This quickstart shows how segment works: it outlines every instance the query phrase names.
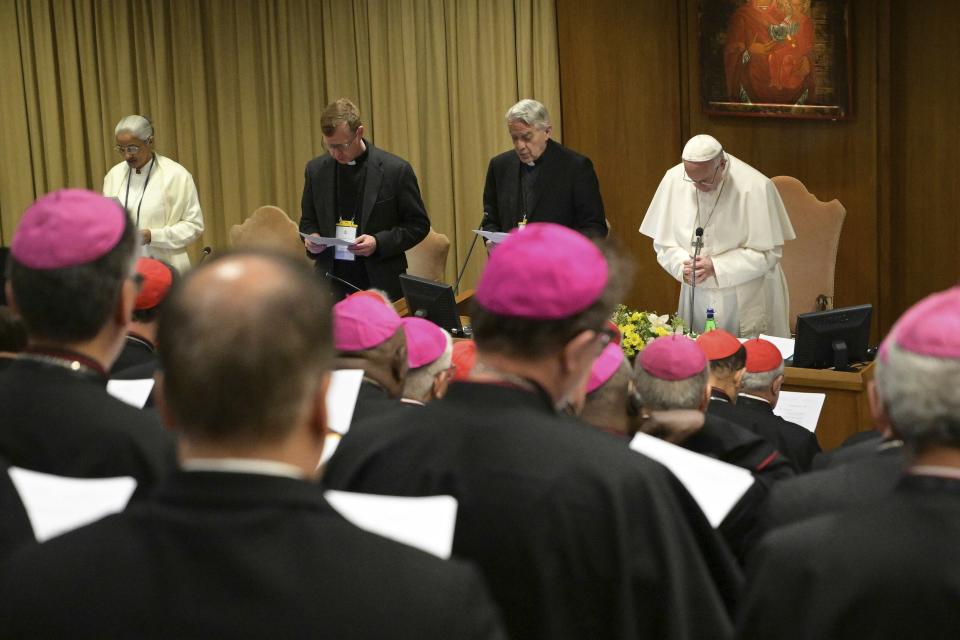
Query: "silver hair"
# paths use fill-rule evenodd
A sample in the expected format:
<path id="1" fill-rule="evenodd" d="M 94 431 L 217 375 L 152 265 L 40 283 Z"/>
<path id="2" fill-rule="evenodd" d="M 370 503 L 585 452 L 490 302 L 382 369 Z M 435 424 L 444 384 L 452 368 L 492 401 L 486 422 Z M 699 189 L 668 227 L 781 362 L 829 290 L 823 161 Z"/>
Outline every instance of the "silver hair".
<path id="1" fill-rule="evenodd" d="M 424 402 L 429 401 L 432 387 L 437 375 L 451 366 L 452 358 L 452 338 L 445 330 L 444 335 L 446 339 L 446 346 L 443 354 L 433 362 L 415 369 L 408 370 L 404 384 L 403 397 Z"/>
<path id="2" fill-rule="evenodd" d="M 134 135 L 138 139 L 148 143 L 154 136 L 154 128 L 150 120 L 143 116 L 139 115 L 128 115 L 120 120 L 115 129 L 115 137 L 124 132 L 128 132 Z"/>
<path id="3" fill-rule="evenodd" d="M 904 351 L 892 344 L 887 352 L 887 361 L 878 360 L 875 369 L 875 377 L 877 388 L 895 432 L 907 442 L 921 447 L 931 445 L 943 445 L 960 447 L 960 380 L 960 360 L 923 356 Z"/>
<path id="4" fill-rule="evenodd" d="M 544 130 L 551 126 L 549 114 L 545 106 L 541 103 L 532 99 L 522 99 L 511 107 L 505 114 L 505 120 L 508 125 L 513 122 L 520 122 L 540 130 Z"/>
<path id="5" fill-rule="evenodd" d="M 741 378 L 742 391 L 769 391 L 774 381 L 780 376 L 784 374 L 784 366 L 782 362 L 775 369 L 765 372 L 755 372 L 753 373 L 745 371 Z"/>
<path id="6" fill-rule="evenodd" d="M 690 409 L 699 410 L 704 397 L 705 389 L 709 379 L 709 367 L 704 367 L 703 371 L 687 379 L 676 381 L 669 381 L 656 378 L 637 364 L 635 368 L 634 376 L 636 388 L 646 408 L 653 411 L 680 409 Z"/>

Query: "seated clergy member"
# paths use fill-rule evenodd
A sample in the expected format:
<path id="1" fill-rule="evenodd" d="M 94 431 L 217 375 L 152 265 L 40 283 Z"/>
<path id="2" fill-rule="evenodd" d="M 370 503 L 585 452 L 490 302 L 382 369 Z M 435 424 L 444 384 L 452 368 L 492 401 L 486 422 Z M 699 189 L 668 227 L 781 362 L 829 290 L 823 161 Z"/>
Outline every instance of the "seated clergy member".
<path id="1" fill-rule="evenodd" d="M 619 344 L 611 341 L 593 364 L 585 389 L 586 393 L 582 409 L 579 414 L 582 420 L 604 431 L 623 438 L 631 438 L 636 431 L 638 408 L 634 399 L 633 380 L 632 370 Z"/>
<path id="2" fill-rule="evenodd" d="M 14 235 L 9 262 L 8 299 L 27 325 L 30 345 L 0 376 L 0 456 L 13 465 L 56 475 L 81 477 L 134 476 L 143 492 L 175 466 L 174 442 L 153 414 L 135 409 L 106 393 L 107 372 L 122 348 L 137 292 L 133 269 L 137 233 L 123 209 L 111 200 L 85 190 L 67 189 L 46 194 L 27 209 Z"/>
<path id="3" fill-rule="evenodd" d="M 483 195 L 484 216 L 482 226 L 484 230 L 505 232 L 532 222 L 551 222 L 561 224 L 591 236 L 606 236 L 608 232 L 597 176 L 591 160 L 551 140 L 552 126 L 546 107 L 540 102 L 525 98 L 512 106 L 505 115 L 506 125 L 514 146 L 513 150 L 499 154 L 490 160 Z"/>
<path id="4" fill-rule="evenodd" d="M 402 401 L 407 404 L 422 405 L 444 396 L 448 388 L 452 371 L 452 338 L 448 333 L 435 324 L 423 318 L 409 317 L 402 319 L 406 337 L 409 369 L 405 380 Z"/>
<path id="5" fill-rule="evenodd" d="M 741 379 L 741 390 L 736 405 L 740 409 L 755 416 L 756 433 L 766 437 L 796 464 L 799 471 L 809 471 L 814 456 L 821 450 L 815 434 L 801 425 L 788 421 L 772 413 L 779 399 L 784 377 L 784 365 L 782 355 L 775 345 L 764 339 L 750 339 L 743 344 L 746 350 L 746 369 Z"/>
<path id="6" fill-rule="evenodd" d="M 145 371 L 144 379 L 152 376 L 157 366 L 157 341 L 156 336 L 159 317 L 165 299 L 176 278 L 177 272 L 168 264 L 152 258 L 138 258 L 135 270 L 141 279 L 139 292 L 135 301 L 131 324 L 128 331 L 124 347 L 110 371 L 112 378 L 132 367 Z"/>
<path id="7" fill-rule="evenodd" d="M 727 617 L 739 580 L 737 569 L 691 498 L 665 468 L 630 450 L 620 442 L 557 411 L 582 385 L 606 341 L 605 324 L 623 287 L 600 250 L 581 234 L 556 224 L 530 224 L 524 232 L 510 235 L 492 254 L 477 286 L 472 319 L 478 359 L 470 381 L 452 383 L 446 396 L 423 407 L 412 422 L 408 411 L 369 422 L 370 428 L 404 428 L 404 433 L 344 472 L 331 461 L 326 482 L 333 487 L 400 495 L 452 494 L 460 501 L 452 553 L 480 564 L 514 640 L 585 638 L 602 639 L 728 637 Z"/>
<path id="8" fill-rule="evenodd" d="M 720 531 L 742 563 L 760 535 L 762 510 L 772 483 L 794 474 L 788 463 L 766 440 L 737 425 L 712 414 L 704 414 L 709 400 L 708 363 L 704 353 L 693 340 L 681 335 L 659 337 L 649 343 L 637 357 L 635 369 L 635 384 L 643 405 L 643 415 L 653 415 L 654 424 L 641 427 L 646 431 L 693 451 L 747 469 L 754 474 L 756 481 L 720 526 Z M 699 422 L 690 418 L 690 410 L 694 410 Z"/>
<path id="9" fill-rule="evenodd" d="M 894 490 L 878 501 L 808 520 L 770 533 L 760 545 L 752 562 L 752 581 L 739 624 L 743 638 L 956 638 L 960 633 L 957 605 L 960 599 L 960 444 L 960 286 L 925 298 L 906 313 L 889 333 L 875 367 L 875 391 L 869 395 L 874 412 L 887 416 L 894 432 L 905 440 L 911 462 Z"/>
<path id="10" fill-rule="evenodd" d="M 22 319 L 8 305 L 0 305 L 0 371 L 14 362 L 17 354 L 27 347 L 27 334 L 26 327 Z"/>
<path id="11" fill-rule="evenodd" d="M 0 637 L 159 637 L 502 638 L 496 612 L 474 570 L 456 562 L 447 562 L 356 528 L 331 509 L 314 479 L 326 432 L 326 396 L 331 355 L 328 294 L 306 266 L 267 253 L 223 255 L 197 268 L 172 295 L 161 323 L 161 410 L 168 425 L 180 433 L 181 471 L 165 480 L 151 500 L 14 556 L 3 575 Z"/>

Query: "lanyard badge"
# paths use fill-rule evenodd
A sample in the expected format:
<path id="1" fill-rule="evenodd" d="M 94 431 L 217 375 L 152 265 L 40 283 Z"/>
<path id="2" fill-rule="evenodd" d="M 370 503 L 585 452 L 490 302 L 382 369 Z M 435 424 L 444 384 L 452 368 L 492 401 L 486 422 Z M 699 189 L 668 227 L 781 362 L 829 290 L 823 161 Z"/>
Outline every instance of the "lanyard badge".
<path id="1" fill-rule="evenodd" d="M 336 239 L 345 240 L 351 243 L 355 242 L 357 235 L 358 225 L 351 220 L 345 220 L 341 219 L 337 222 L 336 229 Z M 335 246 L 335 259 L 349 261 L 354 261 L 356 258 L 355 254 L 350 251 L 348 246 Z"/>

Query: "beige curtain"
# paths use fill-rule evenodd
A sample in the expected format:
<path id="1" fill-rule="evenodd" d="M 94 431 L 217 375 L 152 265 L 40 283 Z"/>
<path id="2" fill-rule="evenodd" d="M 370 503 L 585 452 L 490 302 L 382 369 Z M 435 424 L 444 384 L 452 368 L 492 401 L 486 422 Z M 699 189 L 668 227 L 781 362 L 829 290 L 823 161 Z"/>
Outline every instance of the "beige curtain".
<path id="1" fill-rule="evenodd" d="M 276 204 L 298 221 L 304 164 L 321 151 L 318 114 L 329 101 L 344 96 L 356 100 L 374 143 L 411 161 L 418 176 L 434 229 L 451 237 L 453 249 L 446 276 L 452 282 L 482 214 L 482 189 L 488 159 L 510 145 L 502 115 L 520 97 L 535 97 L 549 106 L 559 138 L 560 96 L 554 0 L 99 0 L 0 0 L 0 242 L 8 245 L 23 209 L 41 193 L 67 186 L 100 189 L 105 172 L 120 159 L 113 152 L 113 128 L 122 115 L 146 114 L 155 122 L 157 151 L 176 159 L 195 176 L 207 230 L 193 248 L 194 259 L 203 245 L 225 248 L 229 230 L 261 205 Z M 484 261 L 483 249 L 476 250 L 464 282 L 472 287 Z"/>

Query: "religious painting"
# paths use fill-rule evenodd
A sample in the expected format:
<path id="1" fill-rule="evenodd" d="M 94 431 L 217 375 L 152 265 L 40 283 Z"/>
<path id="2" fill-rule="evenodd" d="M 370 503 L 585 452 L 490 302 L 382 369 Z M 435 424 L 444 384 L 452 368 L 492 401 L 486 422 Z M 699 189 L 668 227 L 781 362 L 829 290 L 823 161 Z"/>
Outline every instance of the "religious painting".
<path id="1" fill-rule="evenodd" d="M 699 17 L 700 31 L 701 91 L 703 112 L 716 114 L 792 118 L 844 119 L 850 115 L 851 57 L 849 46 L 849 0 L 701 0 Z"/>

